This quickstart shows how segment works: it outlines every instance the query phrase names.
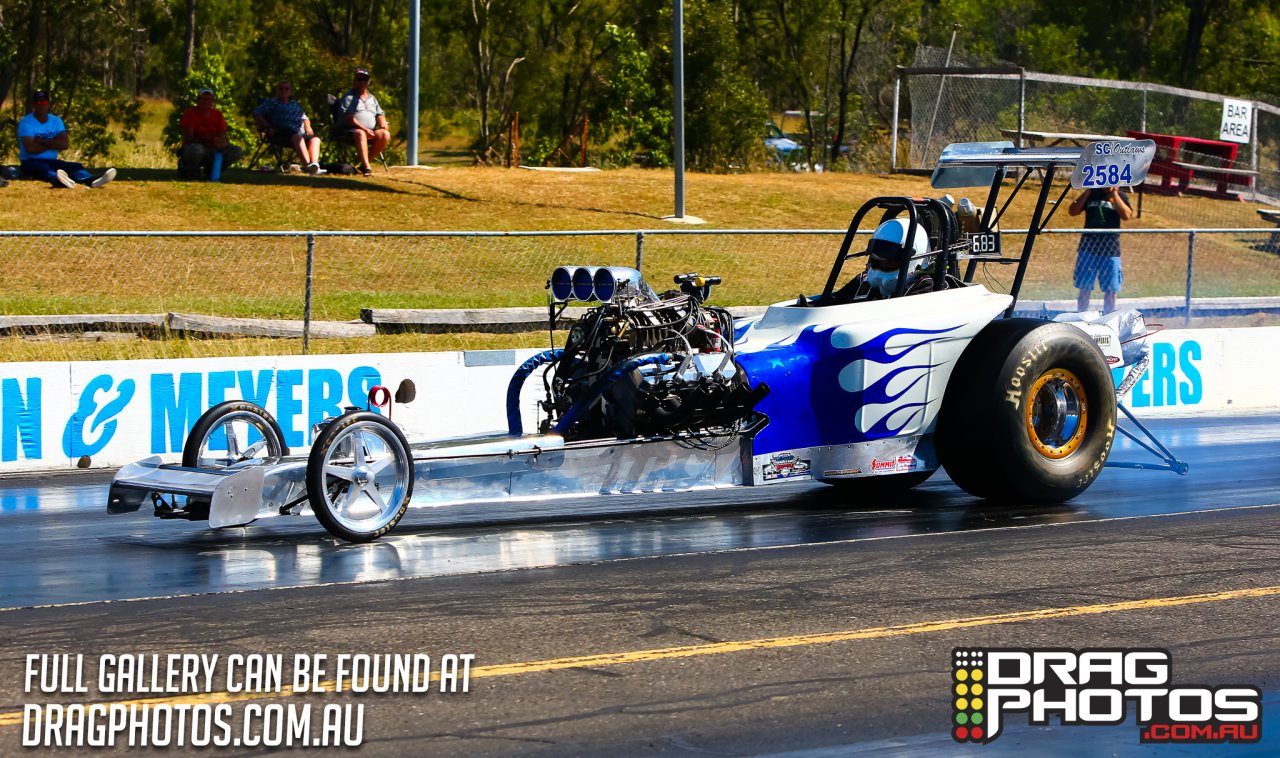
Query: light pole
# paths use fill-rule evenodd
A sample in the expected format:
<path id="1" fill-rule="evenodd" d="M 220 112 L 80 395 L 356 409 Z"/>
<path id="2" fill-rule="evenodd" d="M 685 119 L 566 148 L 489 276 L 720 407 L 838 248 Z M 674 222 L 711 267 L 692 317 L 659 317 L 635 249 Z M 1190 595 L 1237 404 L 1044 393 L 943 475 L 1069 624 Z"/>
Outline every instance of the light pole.
<path id="1" fill-rule="evenodd" d="M 406 129 L 407 133 L 406 151 L 407 165 L 418 166 L 419 94 L 420 54 L 420 0 L 411 0 L 410 5 L 409 32 L 409 57 L 408 108 Z"/>
<path id="2" fill-rule="evenodd" d="M 673 114 L 675 183 L 674 192 L 674 220 L 682 220 L 685 215 L 684 181 L 685 159 L 684 130 L 683 63 L 683 0 L 673 0 L 674 5 L 673 10 L 673 85 L 674 95 Z"/>

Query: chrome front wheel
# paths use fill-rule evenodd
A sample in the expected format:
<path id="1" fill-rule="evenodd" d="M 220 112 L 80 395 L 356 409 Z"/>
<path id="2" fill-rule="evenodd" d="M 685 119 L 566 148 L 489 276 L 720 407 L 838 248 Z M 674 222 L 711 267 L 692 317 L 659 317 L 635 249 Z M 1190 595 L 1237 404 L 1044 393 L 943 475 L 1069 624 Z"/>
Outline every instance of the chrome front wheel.
<path id="1" fill-rule="evenodd" d="M 399 428 L 380 415 L 366 411 L 356 411 L 341 416 L 327 424 L 316 439 L 309 458 L 307 472 L 308 498 L 316 517 L 332 535 L 348 541 L 361 542 L 376 539 L 392 529 L 404 514 L 412 494 L 414 471 L 408 444 Z"/>

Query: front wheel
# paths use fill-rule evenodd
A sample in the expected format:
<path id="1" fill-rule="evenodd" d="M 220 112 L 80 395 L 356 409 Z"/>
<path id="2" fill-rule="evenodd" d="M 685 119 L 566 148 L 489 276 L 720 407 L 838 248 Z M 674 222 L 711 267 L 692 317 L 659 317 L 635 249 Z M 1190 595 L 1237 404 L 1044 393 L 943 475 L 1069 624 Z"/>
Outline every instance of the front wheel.
<path id="1" fill-rule="evenodd" d="M 289 451 L 279 425 L 270 413 L 260 406 L 248 401 L 234 400 L 215 405 L 202 414 L 193 427 L 183 446 L 182 465 L 186 467 L 222 469 L 247 461 L 288 455 Z"/>
<path id="2" fill-rule="evenodd" d="M 1061 503 L 1083 492 L 1098 476 L 1110 452 L 1116 428 L 1116 391 L 1104 355 L 1090 336 L 1074 326 L 1031 319 L 1009 319 L 991 322 L 968 346 L 953 371 L 943 401 L 936 437 L 939 459 L 954 482 L 970 494 L 994 500 L 1034 503 Z"/>
<path id="3" fill-rule="evenodd" d="M 333 536 L 352 542 L 366 542 L 376 539 L 391 530 L 403 516 L 412 495 L 414 472 L 408 443 L 399 428 L 378 413 L 354 410 L 327 423 L 315 441 L 309 457 L 306 475 L 309 502 L 318 520 Z"/>

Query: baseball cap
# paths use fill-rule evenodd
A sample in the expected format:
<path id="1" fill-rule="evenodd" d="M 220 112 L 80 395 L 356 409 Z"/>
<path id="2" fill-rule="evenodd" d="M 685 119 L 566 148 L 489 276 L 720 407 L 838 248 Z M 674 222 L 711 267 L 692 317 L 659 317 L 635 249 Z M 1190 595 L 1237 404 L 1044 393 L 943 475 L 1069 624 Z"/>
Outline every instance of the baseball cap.
<path id="1" fill-rule="evenodd" d="M 198 96 L 209 95 L 213 95 L 214 93 L 212 89 L 207 88 L 203 88 L 198 91 Z"/>
<path id="2" fill-rule="evenodd" d="M 361 76 L 367 77 L 370 76 L 369 69 L 361 67 L 355 70 L 354 75 L 358 77 Z"/>
<path id="3" fill-rule="evenodd" d="M 43 90 L 36 90 L 32 95 L 32 102 L 48 102 L 50 99 L 47 91 Z"/>

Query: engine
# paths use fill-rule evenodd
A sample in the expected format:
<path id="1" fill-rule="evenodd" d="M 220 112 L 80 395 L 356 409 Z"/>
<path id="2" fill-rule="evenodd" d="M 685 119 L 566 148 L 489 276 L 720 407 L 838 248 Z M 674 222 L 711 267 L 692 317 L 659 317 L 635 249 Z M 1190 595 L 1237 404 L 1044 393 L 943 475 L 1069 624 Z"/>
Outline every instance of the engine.
<path id="1" fill-rule="evenodd" d="M 642 279 L 638 271 L 627 268 L 560 267 L 551 278 L 553 318 L 571 300 L 599 302 L 571 325 L 565 347 L 551 359 L 552 366 L 544 375 L 545 390 L 543 432 L 555 431 L 570 439 L 664 435 L 686 432 L 722 433 L 734 429 L 768 391 L 764 387 L 754 391 L 734 357 L 732 316 L 724 309 L 703 304 L 718 278 L 687 274 L 674 277 L 680 288 L 658 295 Z"/>

